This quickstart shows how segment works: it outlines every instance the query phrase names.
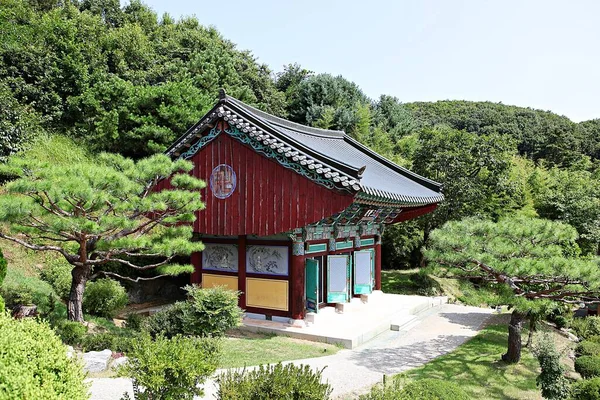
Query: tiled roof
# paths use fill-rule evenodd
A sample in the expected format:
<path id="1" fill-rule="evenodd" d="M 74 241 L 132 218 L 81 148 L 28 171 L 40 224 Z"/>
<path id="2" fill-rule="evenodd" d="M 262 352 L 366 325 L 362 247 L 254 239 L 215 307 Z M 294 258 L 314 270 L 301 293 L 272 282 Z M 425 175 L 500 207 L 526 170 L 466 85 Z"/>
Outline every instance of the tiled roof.
<path id="1" fill-rule="evenodd" d="M 350 137 L 342 131 L 328 130 L 304 126 L 266 113 L 229 96 L 222 95 L 218 104 L 204 117 L 173 144 L 167 151 L 169 155 L 178 156 L 201 136 L 202 132 L 217 119 L 222 118 L 244 135 L 246 140 L 255 140 L 268 147 L 281 156 L 285 156 L 285 164 L 296 163 L 300 167 L 306 169 L 308 177 L 318 175 L 318 181 L 323 183 L 323 178 L 331 182 L 333 187 L 354 193 L 359 201 L 370 202 L 376 204 L 395 204 L 403 206 L 416 206 L 437 203 L 443 200 L 440 184 L 412 172 L 388 160 L 369 149 Z M 186 156 L 191 155 L 188 149 Z"/>

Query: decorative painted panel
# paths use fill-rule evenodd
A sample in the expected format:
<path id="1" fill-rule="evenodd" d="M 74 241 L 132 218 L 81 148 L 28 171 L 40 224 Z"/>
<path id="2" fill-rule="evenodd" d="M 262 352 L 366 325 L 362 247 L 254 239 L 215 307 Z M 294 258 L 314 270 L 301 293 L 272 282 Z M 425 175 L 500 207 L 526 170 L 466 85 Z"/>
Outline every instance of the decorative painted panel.
<path id="1" fill-rule="evenodd" d="M 273 246 L 252 245 L 247 246 L 246 257 L 246 272 L 248 273 L 265 274 L 283 276 L 287 276 L 289 272 L 289 250 L 287 246 Z"/>
<path id="2" fill-rule="evenodd" d="M 362 248 L 363 245 L 364 246 L 370 246 L 375 244 L 375 239 L 371 238 L 367 239 L 362 239 L 360 243 Z"/>
<path id="3" fill-rule="evenodd" d="M 306 253 L 310 254 L 311 253 L 322 252 L 327 251 L 327 243 L 322 243 L 318 244 L 309 244 Z"/>
<path id="4" fill-rule="evenodd" d="M 347 240 L 349 241 L 337 242 L 336 243 L 336 247 L 335 245 L 336 250 L 349 249 L 353 248 L 354 244 L 352 240 Z"/>
<path id="5" fill-rule="evenodd" d="M 282 280 L 263 279 L 257 278 L 246 278 L 246 307 L 252 307 L 261 308 L 285 311 L 289 311 L 289 286 L 288 281 Z"/>
<path id="6" fill-rule="evenodd" d="M 238 290 L 238 277 L 234 276 L 221 275 L 211 274 L 202 274 L 202 288 L 210 288 L 219 286 L 223 286 L 231 290 Z"/>
<path id="7" fill-rule="evenodd" d="M 236 245 L 228 244 L 219 244 L 205 243 L 205 248 L 202 253 L 202 266 L 203 270 L 210 270 L 230 272 L 238 272 L 238 248 Z"/>

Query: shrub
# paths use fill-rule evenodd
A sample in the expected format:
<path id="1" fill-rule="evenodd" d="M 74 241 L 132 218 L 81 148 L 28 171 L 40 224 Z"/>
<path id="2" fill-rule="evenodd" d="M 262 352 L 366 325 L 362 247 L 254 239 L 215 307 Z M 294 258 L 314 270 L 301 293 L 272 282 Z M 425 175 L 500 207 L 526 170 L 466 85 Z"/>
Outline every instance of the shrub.
<path id="1" fill-rule="evenodd" d="M 216 369 L 220 344 L 212 339 L 185 338 L 179 336 L 169 339 L 160 336 L 154 341 L 147 333 L 133 343 L 131 351 L 128 355 L 129 360 L 119 371 L 120 375 L 132 378 L 137 400 L 152 400 L 191 399 L 195 396 L 203 396 L 203 390 L 199 387 Z"/>
<path id="2" fill-rule="evenodd" d="M 41 279 L 50 284 L 53 288 L 55 292 L 61 299 L 66 300 L 68 299 L 70 292 L 71 284 L 72 280 L 71 271 L 73 267 L 64 260 L 57 258 L 53 258 L 47 264 L 47 266 L 40 271 L 40 275 Z"/>
<path id="3" fill-rule="evenodd" d="M 184 326 L 187 334 L 205 336 L 221 336 L 226 330 L 239 325 L 242 317 L 242 311 L 238 306 L 238 302 L 239 292 L 220 287 L 204 289 L 194 285 L 189 285 L 184 288 L 187 292 L 189 297 L 188 302 L 191 306 L 193 313 L 185 315 Z"/>
<path id="4" fill-rule="evenodd" d="M 395 379 L 390 383 L 385 383 L 381 386 L 376 386 L 372 388 L 370 393 L 366 395 L 360 396 L 360 400 L 468 400 L 469 396 L 454 382 L 427 378 L 410 382 L 403 385 L 400 379 Z"/>
<path id="5" fill-rule="evenodd" d="M 600 343 L 591 341 L 589 339 L 579 343 L 576 348 L 576 354 L 579 356 L 600 356 Z"/>
<path id="6" fill-rule="evenodd" d="M 7 307 L 12 308 L 18 305 L 27 305 L 34 304 L 34 295 L 33 291 L 30 287 L 21 285 L 12 284 L 8 285 L 5 285 L 0 289 L 0 293 L 5 300 Z"/>
<path id="7" fill-rule="evenodd" d="M 109 349 L 115 352 L 129 353 L 133 347 L 133 343 L 140 338 L 140 335 L 136 332 L 128 330 L 123 330 L 122 332 L 116 333 L 106 332 L 86 335 L 81 342 L 82 351 L 101 351 L 105 349 Z"/>
<path id="8" fill-rule="evenodd" d="M 586 339 L 586 341 L 596 343 L 600 343 L 600 335 L 591 335 L 593 336 L 588 336 Z"/>
<path id="9" fill-rule="evenodd" d="M 126 317 L 126 328 L 136 331 L 140 331 L 142 327 L 144 322 L 144 318 L 142 315 L 135 313 L 128 313 Z"/>
<path id="10" fill-rule="evenodd" d="M 571 388 L 571 398 L 574 400 L 600 400 L 600 377 L 596 377 L 594 378 L 581 380 L 573 384 Z"/>
<path id="11" fill-rule="evenodd" d="M 125 288 L 116 281 L 109 279 L 99 279 L 99 280 L 89 283 L 84 293 L 83 306 L 83 310 L 87 313 L 107 318 L 113 318 L 117 312 L 127 305 L 128 301 L 128 297 Z"/>
<path id="12" fill-rule="evenodd" d="M 144 325 L 144 329 L 154 337 L 161 335 L 169 338 L 184 333 L 183 315 L 190 313 L 191 307 L 185 302 L 177 302 L 164 308 L 163 309 L 147 318 Z"/>
<path id="13" fill-rule="evenodd" d="M 226 330 L 239 325 L 243 311 L 237 306 L 239 293 L 223 288 L 218 288 L 203 289 L 197 286 L 186 286 L 185 289 L 190 297 L 185 301 L 176 303 L 149 317 L 146 326 L 147 331 L 153 336 L 161 335 L 171 337 L 180 334 L 187 336 L 221 336 Z"/>
<path id="14" fill-rule="evenodd" d="M 0 313 L 3 313 L 5 310 L 5 303 L 2 297 L 0 295 Z"/>
<path id="15" fill-rule="evenodd" d="M 82 367 L 78 361 L 67 356 L 65 347 L 47 324 L 39 322 L 33 319 L 15 320 L 11 318 L 5 313 L 0 313 L 0 388 L 0 399 L 38 399 L 57 400 L 61 399 L 78 400 L 88 398 Z"/>
<path id="16" fill-rule="evenodd" d="M 323 400 L 328 399 L 332 391 L 331 385 L 322 382 L 322 371 L 312 371 L 308 365 L 296 366 L 292 364 L 283 365 L 279 363 L 273 366 L 261 366 L 251 371 L 244 370 L 240 371 L 230 370 L 217 378 L 218 391 L 217 400 L 289 400 L 295 399 L 312 400 Z"/>
<path id="17" fill-rule="evenodd" d="M 573 320 L 571 326 L 577 336 L 581 339 L 586 339 L 591 336 L 596 336 L 600 335 L 600 316 L 591 316 L 593 317 L 578 318 Z"/>
<path id="18" fill-rule="evenodd" d="M 7 273 L 7 262 L 3 255 L 2 251 L 0 249 L 0 286 L 1 286 Z"/>
<path id="19" fill-rule="evenodd" d="M 560 400 L 567 399 L 569 395 L 569 384 L 567 379 L 564 374 L 565 368 L 560 361 L 561 355 L 557 350 L 551 335 L 547 333 L 540 334 L 532 351 L 538 360 L 541 368 L 541 373 L 536 379 L 537 385 L 541 387 L 542 395 L 545 399 Z"/>
<path id="20" fill-rule="evenodd" d="M 585 378 L 595 377 L 600 376 L 600 356 L 581 356 L 576 359 L 575 364 L 575 370 L 581 374 Z"/>
<path id="21" fill-rule="evenodd" d="M 87 331 L 87 327 L 78 322 L 70 321 L 66 320 L 62 320 L 53 327 L 56 333 L 61 339 L 65 344 L 72 345 L 80 345 Z"/>

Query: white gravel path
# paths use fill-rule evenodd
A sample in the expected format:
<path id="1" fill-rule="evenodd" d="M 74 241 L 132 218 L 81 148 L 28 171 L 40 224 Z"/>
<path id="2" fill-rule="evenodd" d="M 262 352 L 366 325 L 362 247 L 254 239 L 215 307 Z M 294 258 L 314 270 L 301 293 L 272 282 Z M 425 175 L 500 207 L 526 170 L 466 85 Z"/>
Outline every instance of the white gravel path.
<path id="1" fill-rule="evenodd" d="M 294 364 L 308 364 L 313 368 L 324 369 L 323 376 L 334 388 L 332 397 L 342 399 L 355 399 L 360 394 L 368 392 L 369 388 L 382 380 L 384 374 L 391 375 L 419 366 L 441 355 L 448 353 L 477 333 L 492 314 L 493 310 L 447 304 L 428 311 L 419 324 L 406 332 L 386 332 L 364 345 L 352 350 L 342 350 L 334 355 L 324 357 L 293 361 Z M 119 399 L 125 391 L 131 392 L 131 383 L 126 379 L 91 379 L 91 400 L 108 400 Z M 205 399 L 213 399 L 216 389 L 213 381 L 205 383 Z"/>

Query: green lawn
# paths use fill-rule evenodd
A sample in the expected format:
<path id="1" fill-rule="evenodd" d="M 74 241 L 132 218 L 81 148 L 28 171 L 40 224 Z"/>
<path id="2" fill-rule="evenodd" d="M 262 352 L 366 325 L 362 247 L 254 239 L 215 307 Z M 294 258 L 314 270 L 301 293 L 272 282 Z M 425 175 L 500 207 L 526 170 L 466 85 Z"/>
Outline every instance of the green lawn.
<path id="1" fill-rule="evenodd" d="M 269 363 L 275 363 L 281 361 L 318 357 L 335 354 L 340 349 L 334 345 L 305 341 L 282 336 L 266 335 L 234 330 L 224 339 L 223 350 L 219 367 L 224 368 L 250 366 Z"/>
<path id="2" fill-rule="evenodd" d="M 453 352 L 437 358 L 423 366 L 398 375 L 396 377 L 412 379 L 432 378 L 453 381 L 460 385 L 473 399 L 541 399 L 541 394 L 536 386 L 536 378 L 539 372 L 539 365 L 528 349 L 523 349 L 521 362 L 513 366 L 500 361 L 500 356 L 505 352 L 507 343 L 507 325 L 493 325 L 484 329 L 475 337 L 459 347 Z"/>

